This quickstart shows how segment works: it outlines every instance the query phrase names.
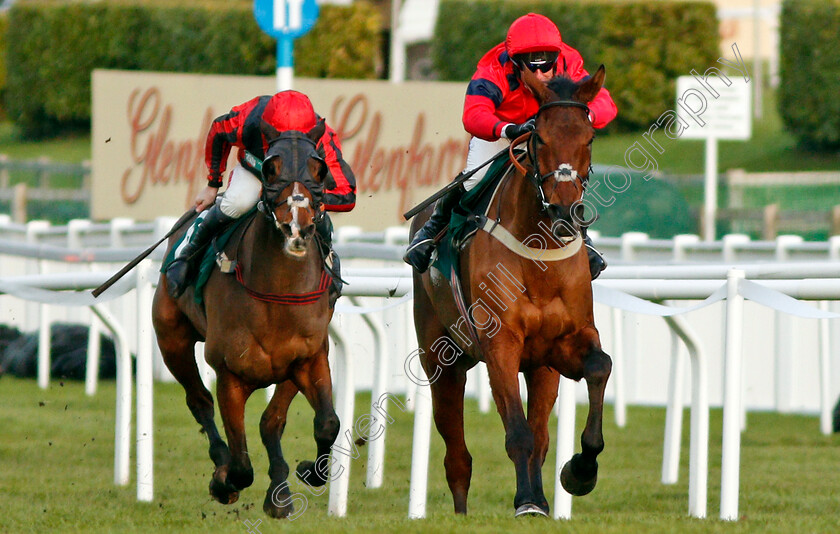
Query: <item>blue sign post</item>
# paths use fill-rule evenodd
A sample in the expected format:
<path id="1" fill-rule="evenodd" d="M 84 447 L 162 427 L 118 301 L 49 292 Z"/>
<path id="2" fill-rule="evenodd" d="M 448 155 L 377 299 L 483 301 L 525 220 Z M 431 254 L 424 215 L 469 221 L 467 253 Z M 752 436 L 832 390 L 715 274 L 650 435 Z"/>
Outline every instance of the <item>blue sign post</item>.
<path id="1" fill-rule="evenodd" d="M 319 9 L 316 0 L 254 0 L 254 12 L 256 20 L 261 29 L 269 35 L 277 39 L 277 91 L 291 89 L 293 80 L 293 40 L 311 30 L 314 25 L 319 13 Z"/>

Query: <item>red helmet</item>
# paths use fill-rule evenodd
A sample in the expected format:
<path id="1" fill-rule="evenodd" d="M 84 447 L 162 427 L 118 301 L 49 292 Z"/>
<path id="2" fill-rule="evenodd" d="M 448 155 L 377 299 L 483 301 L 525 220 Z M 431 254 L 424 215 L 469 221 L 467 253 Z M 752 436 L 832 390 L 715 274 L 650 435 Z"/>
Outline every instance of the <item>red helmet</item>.
<path id="1" fill-rule="evenodd" d="M 515 55 L 538 51 L 546 51 L 559 52 L 561 48 L 561 35 L 556 25 L 545 16 L 533 13 L 529 13 L 515 20 L 511 25 L 508 31 L 505 43 L 507 53 L 511 58 Z"/>
<path id="2" fill-rule="evenodd" d="M 317 117 L 310 100 L 305 94 L 292 90 L 286 90 L 275 94 L 267 103 L 263 116 L 264 120 L 280 132 L 292 130 L 303 132 L 308 132 L 317 125 Z"/>

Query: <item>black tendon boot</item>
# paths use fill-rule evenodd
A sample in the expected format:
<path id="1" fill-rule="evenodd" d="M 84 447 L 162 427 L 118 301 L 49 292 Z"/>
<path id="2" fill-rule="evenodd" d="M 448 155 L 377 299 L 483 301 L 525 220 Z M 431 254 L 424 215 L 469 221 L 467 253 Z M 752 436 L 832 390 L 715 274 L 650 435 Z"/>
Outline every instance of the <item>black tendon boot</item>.
<path id="1" fill-rule="evenodd" d="M 204 247 L 220 229 L 233 219 L 233 218 L 221 212 L 219 204 L 214 204 L 207 212 L 202 219 L 194 228 L 191 236 L 178 255 L 169 265 L 166 270 L 167 289 L 170 296 L 176 298 L 181 296 L 190 283 L 196 258 Z"/>
<path id="2" fill-rule="evenodd" d="M 591 278 L 594 281 L 607 266 L 607 264 L 601 253 L 594 248 L 591 238 L 587 234 L 585 226 L 581 231 L 587 251 Z"/>
<path id="3" fill-rule="evenodd" d="M 339 257 L 332 247 L 332 241 L 333 225 L 329 216 L 325 212 L 316 225 L 316 230 L 321 251 L 324 259 L 325 269 L 332 279 L 332 284 L 330 288 L 330 306 L 332 307 L 337 299 L 341 294 L 343 286 L 345 282 L 341 279 L 340 265 L 340 261 Z"/>
<path id="4" fill-rule="evenodd" d="M 424 273 L 428 269 L 432 253 L 435 247 L 434 238 L 448 225 L 452 211 L 460 200 L 464 192 L 463 186 L 459 185 L 437 201 L 435 208 L 431 216 L 424 226 L 417 231 L 406 251 L 403 260 L 420 273 Z"/>

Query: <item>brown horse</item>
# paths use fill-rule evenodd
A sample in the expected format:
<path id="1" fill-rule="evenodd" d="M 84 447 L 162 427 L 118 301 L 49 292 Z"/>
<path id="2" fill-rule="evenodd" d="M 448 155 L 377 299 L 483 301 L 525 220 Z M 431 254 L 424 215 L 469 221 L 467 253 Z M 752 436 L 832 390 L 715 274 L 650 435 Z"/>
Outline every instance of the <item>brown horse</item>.
<path id="1" fill-rule="evenodd" d="M 581 247 L 580 228 L 590 222 L 583 220 L 582 196 L 590 168 L 594 130 L 588 118 L 587 103 L 599 92 L 606 75 L 603 67 L 580 84 L 559 76 L 544 84 L 525 68 L 522 78 L 540 103 L 535 131 L 516 141 L 527 140 L 527 157 L 503 178 L 487 211 L 489 223 L 462 247 L 459 262 L 464 298 L 460 312 L 449 286 L 436 268 L 414 277 L 414 314 L 422 364 L 430 379 L 435 423 L 446 445 L 444 465 L 456 513 L 465 513 L 473 463 L 464 439 L 463 399 L 467 371 L 480 361 L 486 362 L 494 400 L 504 424 L 506 450 L 516 469 L 516 491 L 514 502 L 517 516 L 524 514 L 548 515 L 549 506 L 543 492 L 542 469 L 548 447 L 548 419 L 557 396 L 560 375 L 588 382 L 589 412 L 581 440 L 582 451 L 565 464 L 561 477 L 563 487 L 572 495 L 585 495 L 594 488 L 597 478 L 597 455 L 603 450 L 602 421 L 603 396 L 612 365 L 609 356 L 602 351 L 594 320 L 590 274 L 585 247 Z M 523 410 L 517 373 L 524 373 L 528 391 L 527 418 Z M 524 248 L 522 241 L 543 243 L 541 247 Z M 412 226 L 413 233 L 424 220 L 415 220 Z M 508 245 L 495 235 L 508 238 Z"/>
<path id="2" fill-rule="evenodd" d="M 204 306 L 195 303 L 193 287 L 175 301 L 167 293 L 165 276 L 161 276 L 153 304 L 153 323 L 165 363 L 186 391 L 186 404 L 210 441 L 209 454 L 216 467 L 210 482 L 210 494 L 224 505 L 237 501 L 240 490 L 252 485 L 254 475 L 248 453 L 244 425 L 244 405 L 253 391 L 277 383 L 277 388 L 261 418 L 260 433 L 268 453 L 270 481 L 263 508 L 272 517 L 287 517 L 294 511 L 287 482 L 289 468 L 281 451 L 281 440 L 291 399 L 301 390 L 315 411 L 314 435 L 317 446 L 317 460 L 302 462 L 297 466 L 298 477 L 311 486 L 323 486 L 328 478 L 329 453 L 339 431 L 339 420 L 333 408 L 331 378 L 328 363 L 328 327 L 332 314 L 319 247 L 314 238 L 316 221 L 323 216 L 320 202 L 326 166 L 314 147 L 324 130 L 323 120 L 309 133 L 275 131 L 264 123 L 263 130 L 271 140 L 263 168 L 263 186 L 260 209 L 233 234 L 224 253 L 238 262 L 236 275 L 213 270 L 204 289 Z M 205 341 L 205 358 L 217 374 L 217 399 L 229 446 L 220 436 L 214 420 L 213 397 L 201 382 L 193 349 L 197 341 Z"/>

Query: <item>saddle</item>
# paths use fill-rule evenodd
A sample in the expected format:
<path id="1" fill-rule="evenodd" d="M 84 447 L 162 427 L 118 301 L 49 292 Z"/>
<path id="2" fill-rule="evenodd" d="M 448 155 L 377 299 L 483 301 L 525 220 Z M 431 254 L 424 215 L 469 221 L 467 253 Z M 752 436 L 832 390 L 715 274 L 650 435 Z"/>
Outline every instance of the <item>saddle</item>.
<path id="1" fill-rule="evenodd" d="M 202 307 L 204 303 L 203 290 L 211 274 L 217 259 L 217 254 L 222 251 L 236 231 L 241 228 L 253 217 L 257 210 L 256 207 L 231 223 L 219 234 L 215 236 L 200 254 L 200 258 L 197 262 L 198 268 L 193 270 L 193 279 L 188 281 L 190 285 L 194 285 L 194 302 Z M 174 260 L 176 251 L 186 236 L 185 232 L 174 243 L 162 264 L 161 272 L 164 273 L 169 264 Z"/>
<path id="2" fill-rule="evenodd" d="M 194 286 L 194 302 L 200 306 L 204 306 L 203 290 L 215 266 L 218 265 L 222 272 L 226 274 L 236 274 L 236 258 L 228 258 L 223 251 L 232 237 L 245 231 L 250 223 L 256 215 L 259 208 L 255 207 L 244 215 L 233 222 L 214 238 L 201 254 L 201 258 L 192 280 L 188 282 Z M 325 290 L 329 290 L 330 300 L 330 308 L 334 307 L 336 301 L 341 294 L 341 289 L 346 282 L 340 278 L 339 272 L 340 268 L 338 257 L 328 243 L 327 244 L 316 231 L 316 238 L 323 262 L 324 272 L 318 290 L 310 295 L 258 295 L 254 298 L 285 304 L 305 304 Z M 174 259 L 174 253 L 187 234 L 183 234 L 175 243 L 163 263 L 161 272 L 165 272 L 166 268 Z"/>
<path id="3" fill-rule="evenodd" d="M 437 269 L 451 282 L 452 273 L 457 271 L 453 266 L 457 267 L 460 252 L 468 242 L 471 237 L 482 227 L 485 216 L 494 195 L 506 173 L 511 169 L 511 163 L 507 152 L 497 156 L 480 182 L 470 190 L 464 193 L 459 203 L 452 212 L 447 232 L 438 245 L 431 264 Z M 517 157 L 524 155 L 524 150 L 515 150 Z"/>

